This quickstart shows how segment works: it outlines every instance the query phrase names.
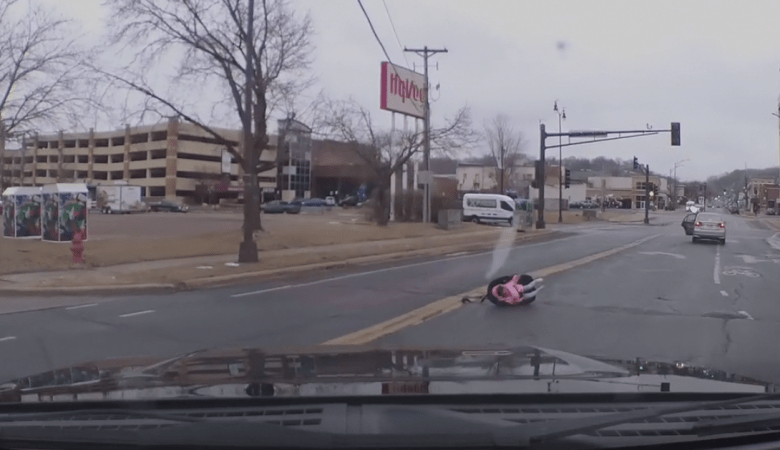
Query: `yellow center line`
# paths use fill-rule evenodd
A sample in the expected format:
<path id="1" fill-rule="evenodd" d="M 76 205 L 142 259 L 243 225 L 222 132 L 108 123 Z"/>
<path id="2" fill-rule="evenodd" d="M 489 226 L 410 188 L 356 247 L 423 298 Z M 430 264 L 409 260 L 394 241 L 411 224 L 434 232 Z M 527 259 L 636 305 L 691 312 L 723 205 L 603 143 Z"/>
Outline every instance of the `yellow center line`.
<path id="1" fill-rule="evenodd" d="M 385 336 L 395 333 L 405 328 L 417 325 L 433 318 L 438 317 L 458 309 L 463 306 L 462 297 L 482 296 L 486 291 L 486 285 L 464 293 L 439 299 L 429 304 L 391 319 L 352 333 L 326 341 L 320 345 L 363 345 Z M 545 277 L 581 266 L 597 260 L 605 258 L 642 244 L 661 235 L 656 234 L 641 239 L 628 244 L 572 261 L 555 265 L 530 273 L 534 278 Z"/>

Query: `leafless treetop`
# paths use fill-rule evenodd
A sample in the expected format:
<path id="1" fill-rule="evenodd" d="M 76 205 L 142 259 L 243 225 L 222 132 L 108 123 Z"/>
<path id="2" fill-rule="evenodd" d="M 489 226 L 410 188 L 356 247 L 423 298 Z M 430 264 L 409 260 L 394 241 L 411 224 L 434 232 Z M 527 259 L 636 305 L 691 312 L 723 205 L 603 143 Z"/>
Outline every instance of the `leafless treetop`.
<path id="1" fill-rule="evenodd" d="M 0 0 L 0 112 L 6 137 L 12 139 L 41 130 L 51 131 L 64 124 L 82 126 L 95 112 L 85 109 L 97 107 L 90 85 L 91 80 L 84 63 L 92 55 L 79 45 L 74 23 L 58 17 L 34 2 L 21 2 L 14 0 Z"/>
<path id="2" fill-rule="evenodd" d="M 313 46 L 310 41 L 312 29 L 309 17 L 295 15 L 286 0 L 257 0 L 255 10 L 255 37 L 253 45 L 247 50 L 245 43 L 248 13 L 246 0 L 105 0 L 112 9 L 112 21 L 116 24 L 110 42 L 134 56 L 131 63 L 112 73 L 114 79 L 151 99 L 143 113 L 154 112 L 161 115 L 175 114 L 201 126 L 221 116 L 229 124 L 241 123 L 244 116 L 243 100 L 246 60 L 250 51 L 253 55 L 255 133 L 264 134 L 267 120 L 275 110 L 288 108 L 298 93 L 310 85 L 312 81 L 308 74 Z M 147 73 L 169 75 L 165 81 L 174 87 L 168 92 L 152 87 L 157 81 Z M 201 118 L 197 104 L 214 98 L 210 118 Z M 221 95 L 211 97 L 208 88 L 222 89 Z"/>

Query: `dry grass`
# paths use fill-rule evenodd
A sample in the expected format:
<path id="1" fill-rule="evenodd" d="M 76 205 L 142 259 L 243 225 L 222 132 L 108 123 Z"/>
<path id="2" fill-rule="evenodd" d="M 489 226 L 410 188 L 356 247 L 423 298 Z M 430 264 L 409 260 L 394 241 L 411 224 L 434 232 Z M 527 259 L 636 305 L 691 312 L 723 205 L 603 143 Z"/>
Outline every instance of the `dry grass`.
<path id="1" fill-rule="evenodd" d="M 107 285 L 119 285 L 143 283 L 163 283 L 176 284 L 183 281 L 222 275 L 235 274 L 306 265 L 326 263 L 345 264 L 356 258 L 393 254 L 399 257 L 408 256 L 413 252 L 418 255 L 437 255 L 467 250 L 483 249 L 497 243 L 502 232 L 512 232 L 518 240 L 536 232 L 519 233 L 505 229 L 483 227 L 482 232 L 469 234 L 467 240 L 460 234 L 421 238 L 400 239 L 358 243 L 354 245 L 324 246 L 303 248 L 304 252 L 270 251 L 261 255 L 260 261 L 254 264 L 228 265 L 220 261 L 198 264 L 189 262 L 159 270 L 147 269 L 131 271 L 107 268 L 96 271 L 85 271 L 76 276 L 66 276 L 37 281 L 34 285 L 40 287 L 54 286 Z"/>
<path id="2" fill-rule="evenodd" d="M 237 252 L 242 236 L 240 215 L 233 213 L 201 213 L 184 214 L 146 214 L 119 216 L 94 214 L 90 216 L 90 234 L 84 252 L 86 267 L 99 267 L 127 263 L 198 256 L 231 254 Z M 467 232 L 486 230 L 479 225 L 465 224 L 457 230 L 443 231 L 433 226 L 416 223 L 392 224 L 386 227 L 379 227 L 363 221 L 358 213 L 338 209 L 325 214 L 277 215 L 262 216 L 265 231 L 258 233 L 258 247 L 265 251 L 420 237 L 452 236 Z M 50 243 L 33 240 L 0 239 L 0 274 L 67 269 L 74 267 L 69 243 Z"/>

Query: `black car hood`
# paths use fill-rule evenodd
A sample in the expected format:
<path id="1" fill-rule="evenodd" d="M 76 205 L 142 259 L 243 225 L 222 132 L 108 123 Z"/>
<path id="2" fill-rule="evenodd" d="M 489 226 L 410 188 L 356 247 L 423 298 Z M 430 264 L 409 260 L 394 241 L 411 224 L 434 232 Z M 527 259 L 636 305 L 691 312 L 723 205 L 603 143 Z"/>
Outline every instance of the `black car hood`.
<path id="1" fill-rule="evenodd" d="M 640 359 L 618 360 L 585 357 L 569 353 L 536 347 L 524 347 L 451 350 L 431 349 L 397 350 L 323 347 L 283 352 L 269 352 L 259 349 L 240 349 L 199 351 L 165 360 L 154 358 L 118 358 L 84 363 L 46 372 L 0 384 L 0 402 L 127 400 L 198 397 L 311 396 L 387 395 L 396 394 L 462 394 L 636 392 L 767 392 L 775 389 L 769 383 L 724 372 L 672 362 L 651 362 Z"/>

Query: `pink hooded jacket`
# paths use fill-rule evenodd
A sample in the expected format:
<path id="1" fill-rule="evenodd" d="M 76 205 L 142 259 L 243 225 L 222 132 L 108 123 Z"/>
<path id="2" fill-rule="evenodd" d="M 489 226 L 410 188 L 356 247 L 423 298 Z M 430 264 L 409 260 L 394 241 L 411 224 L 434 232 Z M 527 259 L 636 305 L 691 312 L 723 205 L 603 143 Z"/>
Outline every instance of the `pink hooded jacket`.
<path id="1" fill-rule="evenodd" d="M 520 302 L 523 300 L 524 286 L 519 283 L 519 275 L 515 275 L 509 282 L 500 285 L 496 285 L 492 290 L 491 294 L 498 299 L 510 304 L 515 304 Z M 504 296 L 499 295 L 498 292 L 499 287 L 503 287 L 508 294 Z"/>

